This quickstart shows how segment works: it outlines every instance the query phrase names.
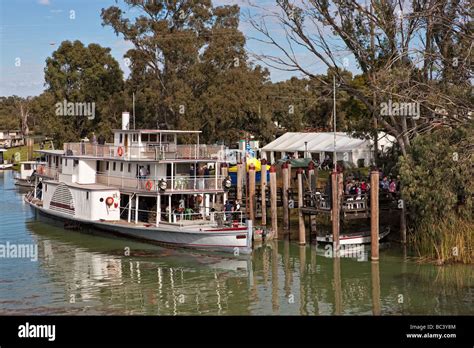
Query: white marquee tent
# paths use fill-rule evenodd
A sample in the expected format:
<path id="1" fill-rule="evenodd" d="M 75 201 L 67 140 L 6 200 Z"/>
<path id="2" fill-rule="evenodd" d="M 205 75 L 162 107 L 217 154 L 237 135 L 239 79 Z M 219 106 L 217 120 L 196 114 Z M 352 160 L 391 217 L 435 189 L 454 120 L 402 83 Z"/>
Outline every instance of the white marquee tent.
<path id="1" fill-rule="evenodd" d="M 285 158 L 288 153 L 306 157 L 311 157 L 322 160 L 325 158 L 326 152 L 332 156 L 334 149 L 334 133 L 330 132 L 309 133 L 299 132 L 287 132 L 261 149 L 262 157 L 269 159 L 271 163 L 281 158 Z M 365 166 L 371 162 L 373 155 L 373 141 L 351 137 L 346 133 L 336 132 L 336 148 L 337 160 L 344 160 L 356 164 L 358 159 L 364 159 Z M 379 133 L 379 137 L 378 146 L 380 150 L 391 147 L 395 139 L 385 133 Z"/>

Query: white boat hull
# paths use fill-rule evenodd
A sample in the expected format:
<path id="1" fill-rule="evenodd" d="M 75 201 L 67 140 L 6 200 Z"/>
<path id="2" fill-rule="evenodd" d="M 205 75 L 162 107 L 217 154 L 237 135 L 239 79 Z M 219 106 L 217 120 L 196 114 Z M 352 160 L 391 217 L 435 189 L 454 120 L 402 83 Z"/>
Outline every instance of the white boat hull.
<path id="1" fill-rule="evenodd" d="M 76 229 L 80 230 L 90 228 L 101 230 L 114 234 L 132 238 L 167 246 L 190 248 L 202 250 L 225 252 L 235 253 L 235 255 L 246 254 L 250 254 L 252 250 L 252 226 L 241 226 L 234 227 L 205 225 L 197 226 L 180 226 L 162 222 L 158 226 L 149 224 L 140 224 L 136 225 L 132 223 L 120 222 L 92 221 L 80 219 L 55 211 L 48 210 L 36 205 L 25 198 L 25 201 L 42 216 L 56 220 L 63 221 L 65 229 Z"/>
<path id="2" fill-rule="evenodd" d="M 18 179 L 15 180 L 15 184 L 16 186 L 25 187 L 34 187 L 34 183 L 30 181 L 18 178 Z"/>
<path id="3" fill-rule="evenodd" d="M 9 169 L 13 167 L 13 164 L 0 164 L 0 170 Z"/>
<path id="4" fill-rule="evenodd" d="M 371 244 L 371 235 L 362 233 L 360 234 L 340 234 L 340 245 L 348 245 L 367 244 Z M 317 242 L 324 243 L 333 243 L 333 239 L 332 234 L 328 234 L 324 236 L 317 236 L 316 238 Z M 390 232 L 389 228 L 379 233 L 379 240 L 384 239 L 382 238 L 386 237 Z"/>

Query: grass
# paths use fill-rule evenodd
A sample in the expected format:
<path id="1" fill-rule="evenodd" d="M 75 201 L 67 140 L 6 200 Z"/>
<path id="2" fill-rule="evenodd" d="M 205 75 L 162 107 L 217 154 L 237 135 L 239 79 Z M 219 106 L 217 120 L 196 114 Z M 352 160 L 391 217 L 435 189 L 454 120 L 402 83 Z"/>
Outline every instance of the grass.
<path id="1" fill-rule="evenodd" d="M 39 154 L 34 152 L 33 155 L 33 159 L 29 158 L 28 157 L 28 150 L 27 146 L 22 146 L 20 147 L 16 147 L 7 149 L 7 150 L 4 154 L 4 159 L 10 162 L 11 158 L 17 153 L 21 154 L 20 155 L 20 161 L 15 161 L 14 164 L 15 162 L 14 168 L 20 167 L 19 166 L 18 162 L 22 161 L 33 160 L 38 157 L 39 157 Z M 34 150 L 39 150 L 40 148 L 39 144 L 34 144 Z M 45 149 L 49 149 L 51 145 L 47 144 L 46 143 L 45 148 Z"/>
<path id="2" fill-rule="evenodd" d="M 410 238 L 420 257 L 429 260 L 435 260 L 436 264 L 459 263 L 470 264 L 474 263 L 474 222 L 461 219 L 462 218 L 455 217 L 424 226 L 420 226 L 417 231 L 411 234 Z"/>

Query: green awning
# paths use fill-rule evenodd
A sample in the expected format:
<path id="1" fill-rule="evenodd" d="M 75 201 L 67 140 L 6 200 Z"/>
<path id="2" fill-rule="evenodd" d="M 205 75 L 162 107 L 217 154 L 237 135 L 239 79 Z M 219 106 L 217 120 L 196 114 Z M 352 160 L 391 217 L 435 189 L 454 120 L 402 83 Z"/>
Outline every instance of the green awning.
<path id="1" fill-rule="evenodd" d="M 276 164 L 281 165 L 284 163 L 289 161 L 290 165 L 291 163 L 292 168 L 307 168 L 310 162 L 313 162 L 313 164 L 317 164 L 310 158 L 300 158 L 296 159 L 285 160 L 281 159 L 276 162 L 278 163 Z"/>

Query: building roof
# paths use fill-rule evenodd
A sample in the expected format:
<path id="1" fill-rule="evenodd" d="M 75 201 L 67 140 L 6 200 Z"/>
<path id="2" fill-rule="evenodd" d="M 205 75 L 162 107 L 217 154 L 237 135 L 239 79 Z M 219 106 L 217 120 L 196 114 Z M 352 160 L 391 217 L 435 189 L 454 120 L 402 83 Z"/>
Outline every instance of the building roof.
<path id="1" fill-rule="evenodd" d="M 62 155 L 64 154 L 64 150 L 35 150 L 35 152 L 47 154 L 56 155 Z"/>
<path id="2" fill-rule="evenodd" d="M 263 151 L 290 152 L 298 151 L 319 152 L 329 152 L 334 151 L 334 133 L 330 132 L 315 133 L 287 132 L 272 142 L 262 148 Z M 339 152 L 350 151 L 357 148 L 367 147 L 369 142 L 366 140 L 350 137 L 345 133 L 338 132 L 336 135 L 336 151 Z"/>
<path id="3" fill-rule="evenodd" d="M 308 133 L 300 132 L 287 132 L 262 148 L 263 151 L 288 152 L 303 151 L 314 152 L 330 152 L 334 151 L 334 132 L 312 132 Z M 340 132 L 336 132 L 336 152 L 344 152 L 359 149 L 363 150 L 368 149 L 371 145 L 373 141 L 351 137 L 348 133 Z M 389 136 L 384 133 L 379 133 L 379 139 L 382 135 L 387 140 Z"/>
<path id="4" fill-rule="evenodd" d="M 114 129 L 113 132 L 133 133 L 150 134 L 158 134 L 162 133 L 167 134 L 179 134 L 202 133 L 202 131 L 198 130 L 163 130 L 139 129 L 134 130 L 130 129 L 126 130 L 118 129 Z"/>

